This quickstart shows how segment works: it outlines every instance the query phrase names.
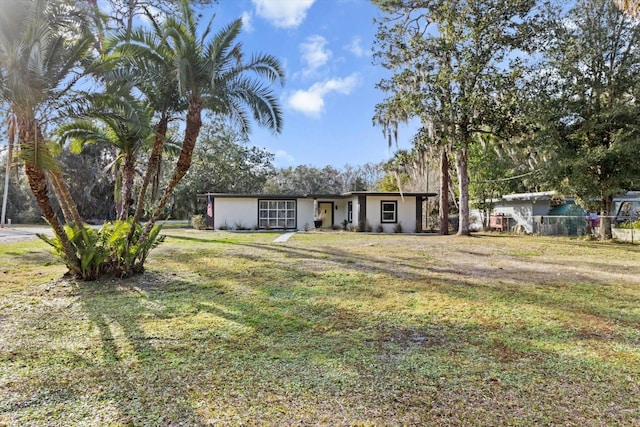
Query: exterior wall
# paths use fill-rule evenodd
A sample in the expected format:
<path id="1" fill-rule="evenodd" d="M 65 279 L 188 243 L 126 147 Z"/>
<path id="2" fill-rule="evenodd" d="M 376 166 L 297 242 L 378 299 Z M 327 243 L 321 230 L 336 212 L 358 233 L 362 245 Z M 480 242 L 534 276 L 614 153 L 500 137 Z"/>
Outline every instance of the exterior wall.
<path id="1" fill-rule="evenodd" d="M 257 227 L 258 219 L 258 203 L 257 199 L 251 198 L 217 198 L 213 199 L 214 228 L 217 229 L 223 228 L 236 229 L 239 224 L 248 229 Z"/>
<path id="2" fill-rule="evenodd" d="M 403 233 L 412 233 L 416 232 L 416 198 L 413 196 L 404 197 L 404 202 L 400 196 L 367 196 L 367 218 L 372 229 L 375 232 L 378 226 L 381 225 L 385 233 L 393 233 L 396 223 L 382 223 L 381 218 L 381 201 L 397 201 L 397 222 L 401 224 Z"/>
<path id="3" fill-rule="evenodd" d="M 548 214 L 551 209 L 551 206 L 550 201 L 536 201 L 533 205 L 533 215 L 536 216 L 543 216 Z"/>
<path id="4" fill-rule="evenodd" d="M 531 201 L 510 201 L 507 205 L 499 206 L 495 206 L 492 213 L 498 215 L 502 214 L 511 219 L 509 223 L 510 226 L 522 226 L 527 233 L 533 233 L 533 209 Z"/>
<path id="5" fill-rule="evenodd" d="M 503 214 L 512 219 L 511 225 L 516 226 L 521 225 L 526 233 L 534 233 L 534 216 L 542 216 L 547 215 L 550 209 L 550 201 L 540 201 L 540 200 L 534 203 L 531 201 L 511 201 L 503 202 L 503 205 L 496 205 L 493 210 L 493 214 Z"/>
<path id="6" fill-rule="evenodd" d="M 334 200 L 334 225 L 338 226 L 342 228 L 343 223 L 347 218 L 347 201 L 349 200 L 343 199 Z"/>
<path id="7" fill-rule="evenodd" d="M 314 229 L 314 203 L 313 199 L 306 199 L 298 198 L 297 201 L 297 230 L 301 231 L 305 229 L 305 227 L 308 229 Z"/>

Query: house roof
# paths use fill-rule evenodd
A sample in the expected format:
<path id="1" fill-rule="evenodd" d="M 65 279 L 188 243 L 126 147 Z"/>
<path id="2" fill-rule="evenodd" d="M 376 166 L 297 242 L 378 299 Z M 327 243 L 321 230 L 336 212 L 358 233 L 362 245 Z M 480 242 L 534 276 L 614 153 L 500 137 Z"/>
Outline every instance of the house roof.
<path id="1" fill-rule="evenodd" d="M 299 198 L 322 199 L 343 199 L 358 196 L 378 196 L 382 197 L 386 196 L 405 197 L 403 196 L 414 197 L 420 197 L 424 198 L 435 197 L 438 193 L 416 192 L 386 192 L 364 191 L 355 191 L 339 194 L 261 194 L 255 193 L 251 194 L 225 193 L 214 193 L 210 192 L 206 193 L 198 194 L 197 197 L 202 198 L 206 197 L 221 198 L 249 198 L 272 199 L 288 199 Z"/>
<path id="2" fill-rule="evenodd" d="M 556 191 L 549 191 L 545 192 L 521 193 L 508 194 L 502 196 L 502 199 L 506 201 L 517 201 L 515 200 L 524 201 L 549 200 L 556 195 Z"/>

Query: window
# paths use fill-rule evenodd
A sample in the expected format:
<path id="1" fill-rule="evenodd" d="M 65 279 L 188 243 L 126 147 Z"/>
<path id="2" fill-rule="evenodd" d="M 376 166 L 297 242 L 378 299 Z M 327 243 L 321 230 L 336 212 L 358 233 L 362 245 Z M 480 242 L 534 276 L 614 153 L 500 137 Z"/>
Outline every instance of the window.
<path id="1" fill-rule="evenodd" d="M 347 219 L 348 223 L 352 223 L 353 221 L 353 202 L 351 201 L 348 202 L 347 211 Z"/>
<path id="2" fill-rule="evenodd" d="M 381 201 L 381 223 L 397 223 L 397 201 Z"/>
<path id="3" fill-rule="evenodd" d="M 296 200 L 259 200 L 258 211 L 258 228 L 263 229 L 277 228 L 284 229 L 291 229 L 296 228 Z"/>

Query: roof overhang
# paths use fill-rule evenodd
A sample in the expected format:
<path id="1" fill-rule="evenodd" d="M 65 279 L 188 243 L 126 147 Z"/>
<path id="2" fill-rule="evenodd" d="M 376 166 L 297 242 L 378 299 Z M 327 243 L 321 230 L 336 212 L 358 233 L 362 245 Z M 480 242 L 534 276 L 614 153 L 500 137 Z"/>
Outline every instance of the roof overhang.
<path id="1" fill-rule="evenodd" d="M 407 192 L 409 193 L 391 192 L 373 192 L 363 191 L 361 192 L 351 192 L 339 194 L 254 194 L 213 193 L 204 193 L 196 195 L 199 199 L 208 197 L 215 198 L 246 198 L 269 199 L 345 199 L 360 196 L 387 197 L 419 197 L 423 200 L 428 198 L 437 196 L 437 193 Z"/>
<path id="2" fill-rule="evenodd" d="M 547 192 L 521 193 L 509 194 L 503 196 L 501 200 L 508 201 L 527 201 L 546 200 L 550 200 L 556 195 L 556 191 L 549 191 Z"/>

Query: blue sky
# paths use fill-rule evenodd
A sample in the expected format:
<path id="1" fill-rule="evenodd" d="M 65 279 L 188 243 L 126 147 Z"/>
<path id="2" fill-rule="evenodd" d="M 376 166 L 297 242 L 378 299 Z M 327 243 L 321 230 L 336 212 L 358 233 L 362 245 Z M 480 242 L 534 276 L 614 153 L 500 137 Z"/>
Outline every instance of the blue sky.
<path id="1" fill-rule="evenodd" d="M 367 0 L 220 0 L 219 4 L 210 6 L 203 10 L 205 16 L 215 12 L 214 28 L 218 28 L 239 17 L 243 18 L 244 30 L 241 37 L 246 55 L 254 52 L 267 53 L 278 57 L 284 66 L 287 81 L 285 87 L 277 90 L 284 112 L 284 128 L 282 134 L 276 136 L 255 126 L 250 139 L 251 144 L 268 150 L 276 155 L 275 164 L 280 167 L 294 166 L 302 164 L 318 166 L 332 165 L 337 167 L 383 161 L 391 157 L 395 147 L 390 151 L 380 129 L 371 125 L 375 105 L 383 100 L 384 94 L 375 88 L 376 83 L 388 73 L 383 68 L 372 64 L 371 48 L 376 29 L 373 19 L 379 13 L 377 8 Z M 415 128 L 400 130 L 399 148 L 408 148 Z"/>

